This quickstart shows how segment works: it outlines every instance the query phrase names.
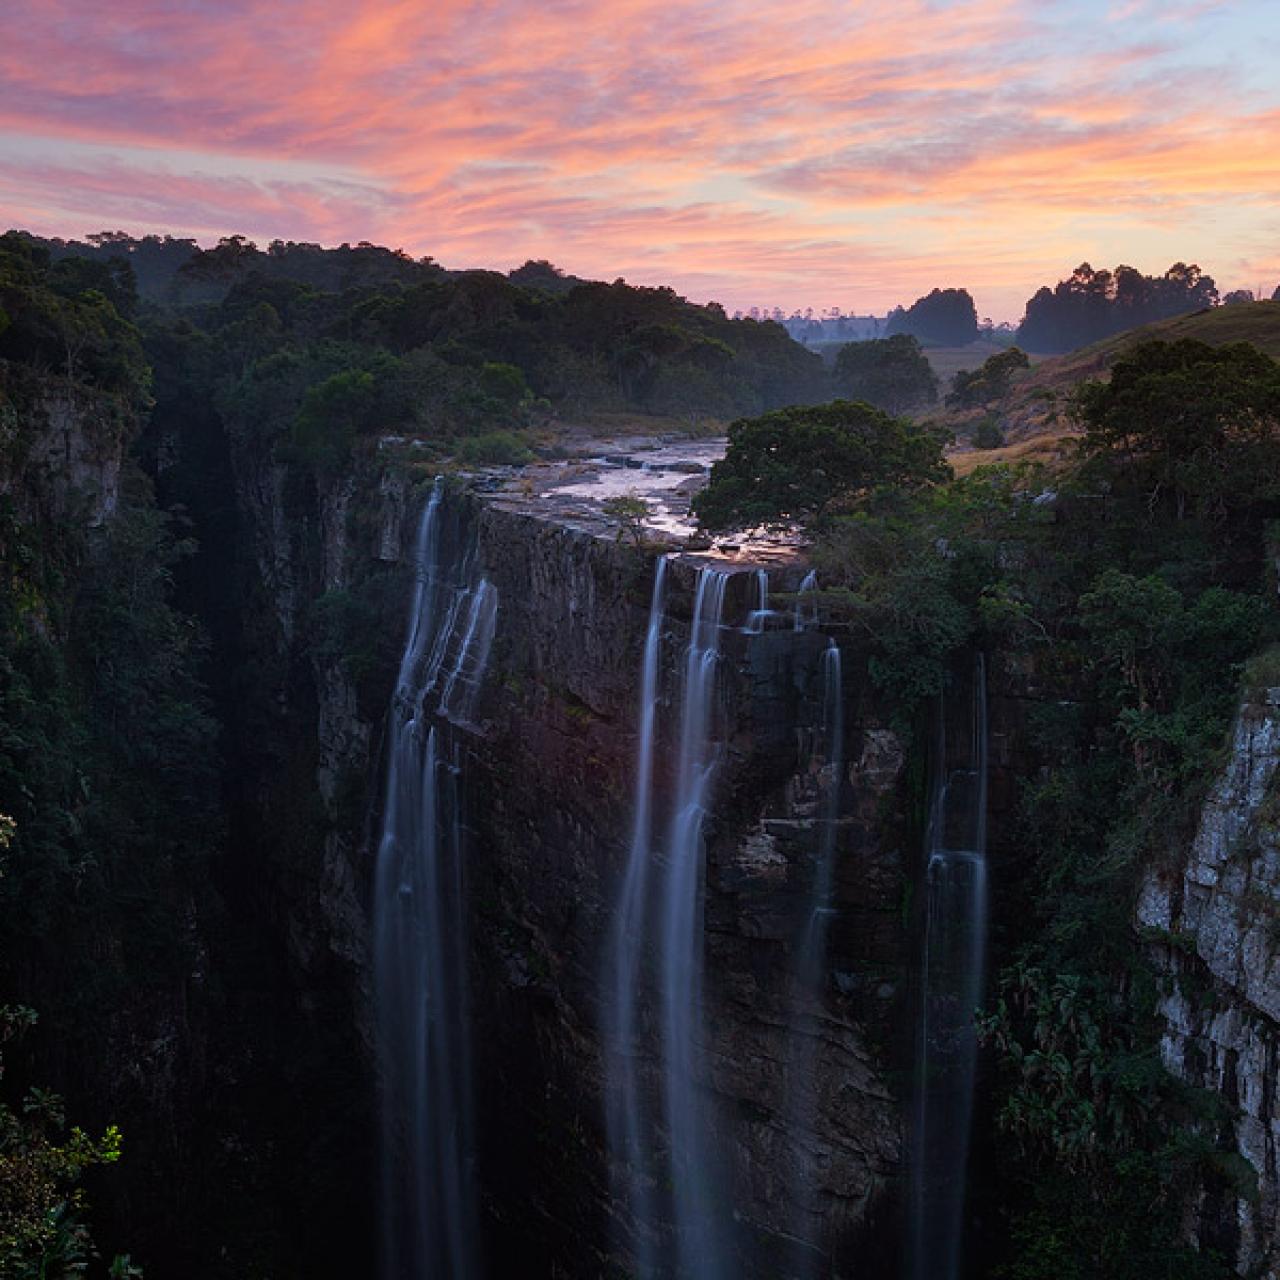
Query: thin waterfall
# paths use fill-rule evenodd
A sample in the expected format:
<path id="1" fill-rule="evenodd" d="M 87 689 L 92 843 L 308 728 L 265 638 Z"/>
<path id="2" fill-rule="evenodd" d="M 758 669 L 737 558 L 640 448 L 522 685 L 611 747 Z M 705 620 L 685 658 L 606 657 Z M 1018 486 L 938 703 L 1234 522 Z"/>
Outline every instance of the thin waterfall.
<path id="1" fill-rule="evenodd" d="M 939 706 L 927 849 L 927 893 L 922 964 L 911 1187 L 909 1256 L 911 1280 L 958 1280 L 961 1274 L 966 1184 L 977 1053 L 975 1017 L 981 998 L 984 973 L 988 899 L 986 852 L 987 719 L 984 659 L 978 654 L 973 677 L 972 709 L 966 742 L 956 743 L 949 732 L 946 701 Z"/>
<path id="2" fill-rule="evenodd" d="M 648 1280 L 656 1274 L 652 1234 L 656 1217 L 650 1147 L 646 1141 L 636 1069 L 638 1033 L 637 996 L 642 973 L 650 863 L 653 851 L 653 766 L 660 651 L 664 611 L 667 556 L 657 560 L 643 655 L 634 811 L 627 862 L 609 952 L 609 967 L 605 989 L 608 993 L 602 1020 L 606 1049 L 608 1133 L 615 1172 L 614 1195 L 627 1206 L 636 1225 L 635 1257 L 638 1280 Z"/>
<path id="3" fill-rule="evenodd" d="M 769 578 L 768 571 L 762 568 L 754 571 L 754 577 L 757 593 L 757 607 L 748 613 L 744 630 L 749 634 L 759 634 L 763 632 L 766 622 L 770 615 L 769 604 Z"/>
<path id="4" fill-rule="evenodd" d="M 796 631 L 808 630 L 818 626 L 819 619 L 816 595 L 818 585 L 816 571 L 810 570 L 801 581 L 795 600 L 793 626 Z"/>
<path id="5" fill-rule="evenodd" d="M 469 715 L 483 674 L 497 606 L 496 591 L 483 579 L 472 583 L 473 557 L 465 557 L 456 568 L 441 563 L 441 484 L 438 480 L 422 515 L 415 551 L 415 584 L 404 653 L 388 719 L 388 774 L 383 827 L 374 886 L 374 978 L 382 1072 L 381 1125 L 381 1275 L 384 1280 L 419 1280 L 443 1276 L 465 1280 L 479 1275 L 477 1214 L 472 1172 L 470 1061 L 467 1007 L 464 858 L 457 746 L 446 703 L 455 697 Z M 440 698 L 430 703 L 446 661 L 451 661 Z"/>
<path id="6" fill-rule="evenodd" d="M 823 706 L 820 748 L 822 755 L 814 873 L 810 901 L 793 968 L 792 1043 L 788 1069 L 787 1132 L 797 1136 L 813 1129 L 817 1116 L 816 1077 L 817 1020 L 821 1017 L 824 992 L 823 974 L 829 924 L 835 913 L 834 898 L 835 849 L 841 809 L 842 778 L 844 766 L 844 713 L 841 653 L 834 640 L 830 640 L 821 658 Z M 796 1238 L 808 1239 L 810 1222 L 816 1211 L 814 1170 L 807 1161 L 800 1170 L 800 1184 L 793 1193 L 801 1219 L 797 1224 Z M 796 1274 L 816 1274 L 818 1259 L 812 1248 L 798 1250 Z"/>
<path id="7" fill-rule="evenodd" d="M 717 1209 L 706 1110 L 700 1103 L 697 1082 L 701 1067 L 698 1036 L 702 1021 L 702 973 L 704 884 L 702 827 L 717 756 L 712 737 L 712 714 L 720 652 L 721 621 L 728 573 L 710 568 L 699 569 L 694 613 L 684 667 L 683 701 L 673 810 L 666 846 L 667 873 L 661 902 L 660 959 L 666 1117 L 670 1148 L 675 1249 L 674 1274 L 705 1280 L 721 1280 L 729 1275 L 730 1240 L 724 1215 Z"/>

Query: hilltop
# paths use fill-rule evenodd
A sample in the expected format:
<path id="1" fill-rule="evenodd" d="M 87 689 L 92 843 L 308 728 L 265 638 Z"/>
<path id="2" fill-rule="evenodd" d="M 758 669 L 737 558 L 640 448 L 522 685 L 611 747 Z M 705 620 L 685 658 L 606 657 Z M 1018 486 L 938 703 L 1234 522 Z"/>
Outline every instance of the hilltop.
<path id="1" fill-rule="evenodd" d="M 961 443 L 952 461 L 960 473 L 987 462 L 1037 459 L 1049 461 L 1061 454 L 1061 442 L 1077 434 L 1067 412 L 1069 398 L 1078 384 L 1090 379 L 1105 379 L 1116 360 L 1142 341 L 1194 339 L 1216 347 L 1246 341 L 1276 359 L 1280 359 L 1280 302 L 1265 301 L 1216 307 L 1144 325 L 1107 338 L 1064 355 L 1041 360 L 1016 380 L 1008 394 L 980 409 L 946 410 L 934 419 L 953 430 Z M 976 451 L 966 443 L 984 419 L 997 425 L 1007 444 L 1002 448 Z"/>

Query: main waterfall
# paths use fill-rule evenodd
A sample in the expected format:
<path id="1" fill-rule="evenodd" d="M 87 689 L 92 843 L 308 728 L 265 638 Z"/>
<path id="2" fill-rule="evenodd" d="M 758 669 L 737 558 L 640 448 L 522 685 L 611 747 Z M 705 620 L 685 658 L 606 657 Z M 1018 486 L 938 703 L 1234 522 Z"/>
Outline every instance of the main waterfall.
<path id="1" fill-rule="evenodd" d="M 841 810 L 844 752 L 844 692 L 840 649 L 832 639 L 822 654 L 822 709 L 821 736 L 816 745 L 823 763 L 818 783 L 815 860 L 809 907 L 796 948 L 792 974 L 792 1047 L 787 1076 L 787 1125 L 792 1134 L 813 1129 L 817 1113 L 817 1020 L 822 1014 L 824 994 L 823 976 L 829 924 L 835 912 L 834 891 L 836 840 Z M 808 1219 L 815 1211 L 815 1169 L 808 1163 L 799 1170 L 799 1183 L 792 1194 L 803 1218 L 796 1233 L 798 1242 L 807 1238 Z M 796 1248 L 796 1275 L 816 1274 L 817 1260 L 810 1248 Z"/>
<path id="2" fill-rule="evenodd" d="M 442 485 L 438 480 L 421 517 L 414 558 L 415 583 L 406 642 L 388 720 L 388 779 L 374 890 L 374 979 L 382 1072 L 381 1187 L 381 1274 L 385 1280 L 421 1280 L 427 1276 L 469 1280 L 479 1273 L 473 1158 L 470 1044 L 468 1031 L 464 846 L 456 726 L 471 720 L 496 622 L 497 594 L 491 584 L 475 575 L 472 555 L 442 564 Z"/>
<path id="3" fill-rule="evenodd" d="M 642 664 L 639 738 L 636 763 L 635 805 L 629 851 L 610 947 L 611 976 L 605 987 L 609 994 L 602 1019 L 605 1049 L 608 1056 L 607 1118 L 610 1143 L 614 1154 L 616 1196 L 629 1205 L 637 1226 L 635 1252 L 638 1275 L 652 1277 L 655 1268 L 653 1230 L 656 1217 L 650 1152 L 642 1111 L 636 1059 L 640 1029 L 637 997 L 643 971 L 644 934 L 652 852 L 653 770 L 658 681 L 667 557 L 662 555 L 657 562 Z"/>
<path id="4" fill-rule="evenodd" d="M 927 894 L 916 1068 L 916 1088 L 909 1215 L 909 1260 L 911 1280 L 959 1280 L 964 1230 L 964 1209 L 977 1051 L 975 1017 L 982 993 L 987 921 L 986 811 L 987 770 L 987 714 L 984 660 L 980 654 L 975 663 L 970 717 L 959 726 L 949 726 L 945 701 L 939 708 L 927 842 Z"/>
<path id="5" fill-rule="evenodd" d="M 702 1010 L 704 870 L 703 822 L 717 755 L 712 734 L 712 712 L 720 654 L 721 624 L 728 573 L 706 567 L 699 571 L 695 605 L 685 662 L 679 751 L 672 816 L 666 846 L 667 873 L 660 911 L 660 973 L 666 1114 L 671 1157 L 676 1273 L 700 1280 L 716 1280 L 727 1275 L 730 1249 L 725 1212 L 717 1207 L 706 1111 L 698 1106 L 696 1078 L 700 1068 L 698 1039 Z"/>
<path id="6" fill-rule="evenodd" d="M 725 592 L 730 574 L 711 568 L 699 568 L 688 647 L 685 651 L 679 693 L 679 745 L 671 785 L 673 793 L 661 852 L 663 877 L 655 886 L 653 872 L 658 853 L 654 807 L 657 707 L 667 559 L 657 563 L 643 660 L 633 825 L 607 963 L 603 1027 L 609 1075 L 607 1113 L 617 1195 L 628 1207 L 635 1226 L 634 1263 L 642 1280 L 675 1275 L 714 1280 L 731 1275 L 728 1213 L 716 1207 L 707 1117 L 699 1101 L 704 885 L 703 823 L 718 755 L 713 728 Z M 668 1143 L 667 1179 L 660 1173 L 655 1132 L 658 1117 L 644 1112 L 637 1066 L 645 951 L 656 949 L 661 1107 Z M 669 1248 L 660 1248 L 661 1219 L 668 1208 L 674 1233 Z M 670 1192 L 658 1193 L 665 1180 Z"/>

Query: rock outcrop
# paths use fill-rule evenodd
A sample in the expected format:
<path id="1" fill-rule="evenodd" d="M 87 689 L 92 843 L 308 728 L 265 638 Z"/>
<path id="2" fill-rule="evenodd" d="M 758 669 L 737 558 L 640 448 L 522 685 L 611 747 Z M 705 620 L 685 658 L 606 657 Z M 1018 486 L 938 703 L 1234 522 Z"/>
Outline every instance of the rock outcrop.
<path id="1" fill-rule="evenodd" d="M 1152 940 L 1152 952 L 1166 981 L 1158 1010 L 1166 1025 L 1161 1052 L 1174 1074 L 1220 1095 L 1232 1114 L 1220 1145 L 1244 1158 L 1256 1179 L 1256 1191 L 1223 1206 L 1206 1199 L 1199 1205 L 1195 1233 L 1233 1258 L 1241 1275 L 1275 1280 L 1280 1274 L 1280 1173 L 1277 1168 L 1280 1122 L 1276 1101 L 1280 1048 L 1280 786 L 1280 688 L 1252 695 L 1241 708 L 1233 732 L 1229 760 L 1207 799 L 1190 851 L 1146 877 L 1138 907 L 1138 922 Z"/>

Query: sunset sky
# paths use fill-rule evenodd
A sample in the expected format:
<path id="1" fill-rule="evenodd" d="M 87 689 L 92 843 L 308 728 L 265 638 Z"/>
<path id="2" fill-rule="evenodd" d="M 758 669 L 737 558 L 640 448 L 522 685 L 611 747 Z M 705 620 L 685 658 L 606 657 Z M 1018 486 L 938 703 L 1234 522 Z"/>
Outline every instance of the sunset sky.
<path id="1" fill-rule="evenodd" d="M 0 222 L 67 236 L 106 228 L 192 235 L 207 243 L 229 232 L 331 243 L 367 240 L 434 256 L 447 266 L 509 267 L 542 256 L 579 275 L 672 285 L 697 301 L 881 312 L 936 285 L 970 287 L 984 316 L 1017 320 L 1033 287 L 1059 278 L 1081 261 L 1161 272 L 1176 258 L 1199 262 L 1225 288 L 1280 284 L 1280 12 L 1276 0 L 434 0 L 117 0 L 33 0 L 9 14 L 0 48 Z"/>

